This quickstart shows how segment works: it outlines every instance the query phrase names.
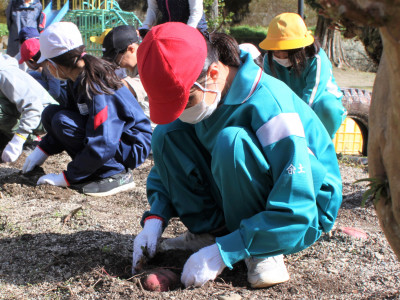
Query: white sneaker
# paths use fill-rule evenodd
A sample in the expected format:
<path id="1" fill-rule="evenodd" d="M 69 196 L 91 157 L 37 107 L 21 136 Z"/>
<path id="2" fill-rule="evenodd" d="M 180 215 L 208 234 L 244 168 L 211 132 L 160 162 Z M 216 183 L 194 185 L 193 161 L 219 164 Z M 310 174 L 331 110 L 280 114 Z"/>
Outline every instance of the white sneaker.
<path id="1" fill-rule="evenodd" d="M 175 238 L 166 239 L 161 242 L 158 249 L 159 251 L 178 250 L 190 250 L 194 252 L 199 250 L 204 247 L 211 245 L 215 243 L 215 237 L 212 235 L 207 233 L 201 234 L 194 234 L 187 231 L 179 236 Z"/>
<path id="2" fill-rule="evenodd" d="M 267 287 L 284 282 L 288 281 L 290 277 L 283 260 L 283 255 L 278 255 L 273 257 L 265 258 L 257 258 L 251 257 L 244 260 L 246 264 L 248 269 L 247 279 L 250 284 L 252 288 L 263 288 Z"/>

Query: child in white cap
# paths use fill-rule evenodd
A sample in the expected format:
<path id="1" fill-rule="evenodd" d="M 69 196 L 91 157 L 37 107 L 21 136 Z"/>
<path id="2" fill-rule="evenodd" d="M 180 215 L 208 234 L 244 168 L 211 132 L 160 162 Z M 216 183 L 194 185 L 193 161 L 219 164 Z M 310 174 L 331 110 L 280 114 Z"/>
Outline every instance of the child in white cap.
<path id="1" fill-rule="evenodd" d="M 110 195 L 133 188 L 134 184 L 131 170 L 142 164 L 150 152 L 151 129 L 149 121 L 129 90 L 123 85 L 115 73 L 115 65 L 93 56 L 86 54 L 81 35 L 76 25 L 69 22 L 61 22 L 50 25 L 40 36 L 40 46 L 41 56 L 38 63 L 46 61 L 46 66 L 55 77 L 68 81 L 67 94 L 68 102 L 64 107 L 52 106 L 47 107 L 42 116 L 42 120 L 47 133 L 38 146 L 26 160 L 23 169 L 23 174 L 33 169 L 35 165 L 41 165 L 48 156 L 66 151 L 72 159 L 66 170 L 58 174 L 48 174 L 40 177 L 37 184 L 48 184 L 60 186 L 78 186 L 84 194 L 96 196 L 105 196 Z"/>

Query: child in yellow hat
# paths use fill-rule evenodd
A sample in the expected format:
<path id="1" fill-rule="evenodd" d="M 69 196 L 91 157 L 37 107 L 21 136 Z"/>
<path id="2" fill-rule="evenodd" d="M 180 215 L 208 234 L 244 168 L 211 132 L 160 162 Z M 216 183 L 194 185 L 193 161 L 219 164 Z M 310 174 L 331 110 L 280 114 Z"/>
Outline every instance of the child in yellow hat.
<path id="1" fill-rule="evenodd" d="M 269 24 L 267 36 L 259 45 L 261 49 L 268 50 L 264 58 L 264 71 L 268 74 L 273 76 L 283 81 L 301 98 L 311 107 L 318 116 L 324 125 L 332 139 L 340 126 L 346 115 L 346 111 L 341 102 L 343 95 L 336 83 L 332 71 L 332 65 L 324 51 L 308 30 L 302 18 L 297 13 L 282 13 L 274 18 Z"/>

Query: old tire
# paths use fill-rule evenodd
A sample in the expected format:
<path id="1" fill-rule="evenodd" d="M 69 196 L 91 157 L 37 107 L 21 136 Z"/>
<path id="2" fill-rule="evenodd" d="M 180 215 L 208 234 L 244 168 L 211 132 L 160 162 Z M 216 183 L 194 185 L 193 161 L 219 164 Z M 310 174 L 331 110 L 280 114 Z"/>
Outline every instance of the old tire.
<path id="1" fill-rule="evenodd" d="M 361 132 L 363 140 L 362 153 L 363 156 L 367 156 L 368 134 L 368 119 L 369 111 L 371 100 L 371 92 L 365 90 L 353 88 L 341 88 L 344 95 L 342 99 L 342 104 L 347 110 L 347 116 L 355 121 L 359 128 Z"/>

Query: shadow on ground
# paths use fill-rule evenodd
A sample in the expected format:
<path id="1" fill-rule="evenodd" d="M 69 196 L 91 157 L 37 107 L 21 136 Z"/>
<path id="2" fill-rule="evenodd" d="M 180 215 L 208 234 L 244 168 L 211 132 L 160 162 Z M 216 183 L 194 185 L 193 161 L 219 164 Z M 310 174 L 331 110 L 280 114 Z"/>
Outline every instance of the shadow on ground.
<path id="1" fill-rule="evenodd" d="M 52 233 L 26 234 L 11 238 L 4 238 L 0 240 L 0 276 L 3 282 L 7 282 L 19 285 L 36 284 L 44 282 L 62 282 L 95 270 L 100 270 L 105 274 L 123 279 L 131 278 L 131 264 L 133 236 L 110 232 L 94 231 L 82 231 L 72 234 L 56 234 Z M 162 253 L 158 253 L 153 259 L 149 260 L 143 270 L 145 272 L 154 268 L 167 268 L 175 272 L 180 276 L 185 262 L 192 253 L 184 251 L 169 251 Z M 238 263 L 233 271 L 226 269 L 218 280 L 229 282 L 234 286 L 247 286 L 245 263 Z M 0 232 L 8 225 L 0 220 Z"/>
<path id="2" fill-rule="evenodd" d="M 2 280 L 15 284 L 33 284 L 45 281 L 52 282 L 63 281 L 75 276 L 82 274 L 100 266 L 104 267 L 110 275 L 122 277 L 126 277 L 130 276 L 130 261 L 129 250 L 132 240 L 132 236 L 108 232 L 94 231 L 82 231 L 72 234 L 57 234 L 51 233 L 29 234 L 24 234 L 20 236 L 11 238 L 4 238 L 0 240 L 0 251 L 2 254 L 0 257 L 0 275 Z M 0 226 L 0 230 L 8 225 L 3 222 Z"/>

